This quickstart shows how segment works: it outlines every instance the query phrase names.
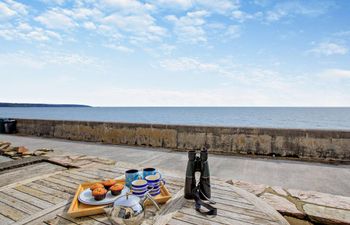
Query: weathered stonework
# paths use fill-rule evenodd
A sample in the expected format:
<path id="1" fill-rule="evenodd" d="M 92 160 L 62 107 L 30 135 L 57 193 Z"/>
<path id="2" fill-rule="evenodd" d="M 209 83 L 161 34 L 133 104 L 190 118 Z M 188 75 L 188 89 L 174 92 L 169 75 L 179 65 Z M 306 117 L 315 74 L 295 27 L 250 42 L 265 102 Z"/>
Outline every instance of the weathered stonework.
<path id="1" fill-rule="evenodd" d="M 99 142 L 112 144 L 116 144 L 170 148 L 176 150 L 193 150 L 202 148 L 206 144 L 210 145 L 209 151 L 217 153 L 290 157 L 303 159 L 324 160 L 350 161 L 350 131 L 314 130 L 286 129 L 258 128 L 218 127 L 208 126 L 192 126 L 145 124 L 119 123 L 76 121 L 40 120 L 17 119 L 18 134 L 60 138 L 72 140 Z"/>
<path id="2" fill-rule="evenodd" d="M 259 197 L 273 207 L 285 217 L 291 225 L 307 225 L 315 223 L 315 224 L 336 225 L 350 225 L 350 197 L 329 194 L 312 191 L 306 191 L 291 189 L 286 190 L 281 187 L 272 187 L 262 184 L 254 184 L 247 182 L 235 180 L 228 180 L 226 182 L 245 190 Z"/>
<path id="3" fill-rule="evenodd" d="M 299 211 L 293 203 L 289 201 L 285 198 L 269 193 L 265 193 L 259 197 L 262 199 L 274 208 L 279 212 L 284 215 L 288 216 L 292 216 L 297 218 L 302 219 L 305 217 L 305 213 Z"/>
<path id="4" fill-rule="evenodd" d="M 304 204 L 303 208 L 312 222 L 323 224 L 332 225 L 349 225 L 350 223 L 350 211 L 339 209 L 331 208 L 323 206 L 310 204 Z"/>

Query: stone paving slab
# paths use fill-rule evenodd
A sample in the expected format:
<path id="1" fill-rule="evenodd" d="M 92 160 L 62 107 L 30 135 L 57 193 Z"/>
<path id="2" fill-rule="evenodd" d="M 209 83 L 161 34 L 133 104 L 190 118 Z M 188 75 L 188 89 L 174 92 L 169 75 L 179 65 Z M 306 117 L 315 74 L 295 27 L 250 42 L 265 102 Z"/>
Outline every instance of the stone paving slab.
<path id="1" fill-rule="evenodd" d="M 0 157 L 0 163 L 11 161 L 13 160 L 7 157 L 1 156 Z"/>
<path id="2" fill-rule="evenodd" d="M 318 223 L 333 225 L 346 225 L 350 224 L 350 211 L 346 210 L 337 209 L 328 207 L 310 204 L 305 204 L 303 207 L 306 213 L 311 220 L 312 221 Z"/>
<path id="3" fill-rule="evenodd" d="M 283 215 L 292 218 L 297 219 L 297 221 L 293 220 L 295 225 L 304 224 L 297 222 L 300 218 L 306 224 L 311 222 L 319 224 L 327 224 L 331 225 L 338 224 L 345 225 L 350 225 L 350 197 L 347 197 L 312 191 L 305 191 L 293 189 L 285 189 L 281 187 L 270 187 L 267 185 L 258 185 L 247 182 L 234 180 L 229 180 L 228 183 L 241 188 L 261 198 Z"/>
<path id="4" fill-rule="evenodd" d="M 301 219 L 305 218 L 305 213 L 298 210 L 296 206 L 291 202 L 287 199 L 283 197 L 269 193 L 265 193 L 260 196 L 261 200 L 262 199 L 270 205 L 274 207 L 276 209 L 283 215 L 292 216 Z"/>

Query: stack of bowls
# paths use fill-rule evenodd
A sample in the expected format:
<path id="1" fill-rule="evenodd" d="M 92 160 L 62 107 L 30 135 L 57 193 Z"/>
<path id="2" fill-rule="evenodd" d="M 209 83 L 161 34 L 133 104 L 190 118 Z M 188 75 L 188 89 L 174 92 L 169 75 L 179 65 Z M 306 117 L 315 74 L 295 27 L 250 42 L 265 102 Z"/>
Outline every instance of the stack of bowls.
<path id="1" fill-rule="evenodd" d="M 151 191 L 150 192 L 151 196 L 155 196 L 159 194 L 160 194 L 160 187 L 163 182 L 164 185 L 164 181 L 161 177 L 159 173 L 155 175 L 150 175 L 145 177 L 145 179 L 150 187 L 151 187 Z"/>
<path id="2" fill-rule="evenodd" d="M 130 189 L 132 189 L 132 193 L 137 196 L 141 198 L 143 198 L 146 193 L 148 190 L 148 186 L 149 186 L 147 181 L 145 180 L 141 180 L 141 179 L 139 180 L 134 180 L 131 184 L 132 188 Z"/>

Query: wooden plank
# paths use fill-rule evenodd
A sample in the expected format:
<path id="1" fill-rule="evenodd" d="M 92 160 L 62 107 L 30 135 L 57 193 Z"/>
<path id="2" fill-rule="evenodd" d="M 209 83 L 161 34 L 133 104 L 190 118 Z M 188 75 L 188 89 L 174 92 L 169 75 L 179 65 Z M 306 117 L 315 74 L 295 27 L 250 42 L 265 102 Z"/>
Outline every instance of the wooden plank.
<path id="1" fill-rule="evenodd" d="M 77 189 L 75 189 L 61 185 L 48 181 L 42 180 L 38 180 L 31 182 L 37 184 L 54 189 L 68 194 L 74 194 L 76 190 Z"/>
<path id="2" fill-rule="evenodd" d="M 125 174 L 125 169 L 121 169 L 116 167 L 97 167 L 95 171 L 105 173 L 110 174 L 111 178 L 119 177 L 120 176 Z M 89 171 L 91 171 L 90 169 Z"/>
<path id="3" fill-rule="evenodd" d="M 65 168 L 63 167 L 48 163 L 44 162 L 43 163 L 39 163 L 25 166 L 23 167 L 2 171 L 0 174 L 0 187 L 1 187 L 20 181 L 24 179 L 41 176 L 41 175 L 48 174 L 59 171 L 65 170 Z M 30 173 L 27 172 L 30 171 Z"/>
<path id="4" fill-rule="evenodd" d="M 257 225 L 264 224 L 274 224 L 274 221 L 268 220 L 266 218 L 258 217 L 254 215 L 246 215 L 239 212 L 228 211 L 222 208 L 217 212 L 217 217 L 219 218 L 223 218 L 231 224 L 235 222 L 237 220 L 243 222 Z M 195 211 L 194 206 L 195 205 L 191 204 L 186 203 L 184 207 L 179 211 L 186 214 L 194 215 L 197 214 L 197 215 L 202 216 L 197 212 Z"/>
<path id="5" fill-rule="evenodd" d="M 71 188 L 75 190 L 77 189 L 78 185 L 73 183 L 64 181 L 56 178 L 54 177 L 50 177 L 43 179 L 43 180 L 55 183 L 56 184 L 64 186 Z"/>
<path id="6" fill-rule="evenodd" d="M 211 187 L 211 192 L 214 193 L 225 195 L 226 195 L 238 198 L 242 198 L 242 197 L 232 190 L 223 189 L 219 189 L 214 187 L 212 189 Z"/>
<path id="7" fill-rule="evenodd" d="M 215 202 L 215 199 L 219 199 L 233 201 L 248 205 L 253 206 L 253 204 L 245 199 L 241 197 L 237 197 L 224 194 L 214 193 L 212 193 L 212 198 Z"/>
<path id="8" fill-rule="evenodd" d="M 230 206 L 240 207 L 242 208 L 255 210 L 254 209 L 257 207 L 251 204 L 248 204 L 235 201 L 226 199 L 218 198 L 216 198 L 212 200 L 216 201 L 215 202 Z"/>
<path id="9" fill-rule="evenodd" d="M 60 203 L 44 209 L 22 220 L 17 222 L 18 225 L 27 224 L 25 225 L 32 224 L 41 224 L 39 223 L 32 223 L 35 221 L 42 221 L 42 217 L 44 217 L 49 214 L 52 215 L 52 212 L 57 213 L 57 210 L 62 211 L 60 210 L 65 211 L 67 206 L 69 203 L 69 201 L 64 201 Z"/>
<path id="10" fill-rule="evenodd" d="M 179 212 L 172 217 L 175 219 L 192 224 L 200 225 L 198 224 L 205 225 L 221 225 L 226 224 L 224 225 L 231 224 L 229 225 L 234 224 L 234 225 L 238 224 L 241 225 L 238 220 L 237 223 L 231 223 L 226 222 L 223 220 L 219 222 L 212 219 L 213 218 L 205 217 L 199 217 L 194 215 L 190 215 Z M 168 222 L 171 223 L 171 221 Z"/>
<path id="11" fill-rule="evenodd" d="M 97 215 L 89 216 L 89 217 L 102 223 L 108 225 L 112 224 L 111 223 L 108 218 L 106 214 L 101 214 Z"/>
<path id="12" fill-rule="evenodd" d="M 5 186 L 1 187 L 0 186 L 0 191 L 6 190 L 17 186 L 32 182 L 36 180 L 43 179 L 44 179 L 51 176 L 62 172 L 60 171 L 55 172 L 51 173 L 38 176 L 27 179 L 22 180 Z"/>
<path id="13" fill-rule="evenodd" d="M 57 215 L 53 218 L 45 221 L 45 224 L 52 225 L 76 225 L 78 224 L 71 221 L 61 217 L 58 215 Z"/>
<path id="14" fill-rule="evenodd" d="M 183 196 L 184 194 L 184 190 L 183 188 L 175 194 L 161 209 L 159 213 L 154 219 L 154 225 L 161 225 L 165 224 L 169 221 L 170 221 L 172 217 L 176 214 L 177 211 L 181 209 L 186 200 L 185 200 Z"/>
<path id="15" fill-rule="evenodd" d="M 216 207 L 219 210 L 224 210 L 241 213 L 241 214 L 254 216 L 262 218 L 268 218 L 268 215 L 260 211 L 257 210 L 259 209 L 254 210 L 248 209 L 243 208 L 234 206 L 232 205 L 228 205 L 217 203 L 216 204 L 212 206 Z M 190 205 L 186 205 L 186 207 L 191 207 Z M 193 208 L 193 204 L 195 203 L 190 203 L 192 206 Z"/>
<path id="16" fill-rule="evenodd" d="M 89 182 L 93 182 L 97 179 L 86 178 L 88 177 L 80 176 L 75 174 L 64 172 L 59 175 L 69 178 L 71 178 L 77 180 L 81 181 L 80 182 L 80 183 Z"/>
<path id="17" fill-rule="evenodd" d="M 172 219 L 165 224 L 170 225 L 197 225 L 199 224 L 194 224 L 189 222 L 185 222 L 177 219 L 175 218 Z"/>
<path id="18" fill-rule="evenodd" d="M 177 186 L 181 188 L 184 187 L 184 181 L 181 181 L 181 182 L 176 179 L 164 178 L 166 182 L 166 185 Z"/>
<path id="19" fill-rule="evenodd" d="M 105 223 L 103 223 L 90 217 L 73 218 L 70 217 L 64 213 L 62 215 L 58 215 L 58 217 L 63 218 L 70 221 L 75 224 L 92 225 L 105 225 Z"/>
<path id="20" fill-rule="evenodd" d="M 43 221 L 49 220 L 66 211 L 69 206 L 69 204 L 67 204 L 62 206 L 62 205 L 57 207 L 57 204 L 54 209 L 50 209 L 50 211 L 42 212 L 36 214 L 31 216 L 30 218 L 27 218 L 23 221 L 20 223 L 27 225 L 33 225 L 44 224 L 48 224 Z"/>
<path id="21" fill-rule="evenodd" d="M 67 172 L 68 174 L 72 174 L 88 178 L 94 180 L 99 180 L 103 177 L 101 176 L 93 175 L 81 172 L 82 171 L 76 170 L 68 170 Z"/>
<path id="22" fill-rule="evenodd" d="M 48 159 L 46 158 L 48 157 L 38 156 L 31 156 L 31 157 L 19 159 L 17 160 L 11 160 L 11 159 L 6 162 L 1 163 L 0 166 L 0 172 L 7 170 L 9 170 L 15 168 L 23 167 L 27 165 L 34 164 L 38 163 L 43 162 Z"/>
<path id="23" fill-rule="evenodd" d="M 40 200 L 42 199 L 33 198 L 32 196 L 21 192 L 13 189 L 8 189 L 5 193 L 1 192 L 4 194 L 10 195 L 15 198 L 23 201 L 40 208 L 43 209 L 47 208 L 53 205 L 53 204 L 46 201 Z"/>
<path id="24" fill-rule="evenodd" d="M 33 183 L 30 183 L 23 186 L 34 188 L 32 189 L 35 189 L 41 191 L 50 195 L 52 195 L 62 199 L 67 200 L 73 196 L 69 194 L 68 193 L 53 189 L 49 187 L 48 187 L 35 183 L 31 182 Z"/>
<path id="25" fill-rule="evenodd" d="M 202 220 L 206 220 L 208 224 L 218 224 L 233 225 L 231 224 L 238 225 L 256 225 L 255 223 L 251 223 L 248 221 L 244 221 L 239 218 L 233 218 L 235 219 L 223 217 L 219 215 L 215 216 L 216 217 L 204 216 L 202 215 L 197 212 L 192 212 L 189 214 L 190 213 L 179 212 L 182 217 L 184 217 L 183 220 L 183 221 L 187 221 L 189 220 L 193 221 L 193 222 L 197 220 L 201 221 Z M 273 223 L 261 223 L 258 225 L 273 225 Z"/>
<path id="26" fill-rule="evenodd" d="M 2 193 L 0 193 L 0 200 L 1 202 L 11 206 L 14 208 L 15 208 L 28 214 L 32 214 L 41 210 L 41 209 L 37 207 L 20 200 L 12 197 L 12 196 Z"/>
<path id="27" fill-rule="evenodd" d="M 97 176 L 101 179 L 105 180 L 109 179 L 113 179 L 121 175 L 122 174 L 109 172 L 102 170 L 83 170 L 85 171 L 80 171 L 83 173 Z"/>
<path id="28" fill-rule="evenodd" d="M 57 175 L 51 177 L 53 178 L 68 182 L 68 183 L 72 183 L 77 185 L 81 185 L 79 184 L 84 183 L 84 181 L 78 180 L 71 177 L 62 176 L 61 174 L 57 174 Z"/>
<path id="29" fill-rule="evenodd" d="M 99 179 L 104 177 L 106 175 L 104 175 L 106 171 L 97 170 L 96 168 L 92 169 L 77 170 L 81 173 L 85 174 L 99 177 Z"/>
<path id="30" fill-rule="evenodd" d="M 112 166 L 114 167 L 102 167 L 97 169 L 100 170 L 107 171 L 109 172 L 121 174 L 119 176 L 124 174 L 125 173 L 125 169 L 123 169 L 116 167 Z"/>
<path id="31" fill-rule="evenodd" d="M 40 200 L 46 201 L 49 203 L 56 204 L 61 202 L 65 200 L 57 197 L 46 193 L 32 188 L 31 187 L 23 186 L 19 186 L 14 189 L 16 190 L 26 194 L 33 196 L 35 198 L 42 199 Z"/>
<path id="32" fill-rule="evenodd" d="M 24 218 L 27 214 L 6 204 L 1 204 L 0 207 L 0 214 L 14 221 L 18 221 Z"/>
<path id="33" fill-rule="evenodd" d="M 229 188 L 232 188 L 235 192 L 255 205 L 255 207 L 259 209 L 268 215 L 268 217 L 274 220 L 279 221 L 278 223 L 282 225 L 289 225 L 289 223 L 283 218 L 281 214 L 280 214 L 273 208 L 261 199 L 250 193 L 242 189 L 236 187 L 232 185 L 226 184 Z"/>
<path id="34" fill-rule="evenodd" d="M 2 225 L 6 225 L 14 223 L 16 221 L 9 219 L 9 218 L 4 216 L 0 214 L 0 221 Z"/>

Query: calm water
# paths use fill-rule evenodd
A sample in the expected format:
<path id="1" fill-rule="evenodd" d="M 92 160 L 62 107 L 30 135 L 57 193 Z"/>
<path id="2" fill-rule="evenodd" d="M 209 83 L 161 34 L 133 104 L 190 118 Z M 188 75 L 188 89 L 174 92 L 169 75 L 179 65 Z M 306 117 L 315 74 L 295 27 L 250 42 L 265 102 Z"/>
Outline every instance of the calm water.
<path id="1" fill-rule="evenodd" d="M 350 130 L 350 107 L 346 108 L 292 108 L 276 107 L 272 108 L 268 107 L 105 107 L 83 108 L 52 108 L 42 107 L 24 108 L 20 107 L 10 108 L 0 108 L 0 117 L 24 118 L 45 119 L 76 120 L 121 122 L 144 123 L 177 124 L 200 125 L 235 126 L 252 127 L 267 127 L 290 128 L 338 129 Z"/>

